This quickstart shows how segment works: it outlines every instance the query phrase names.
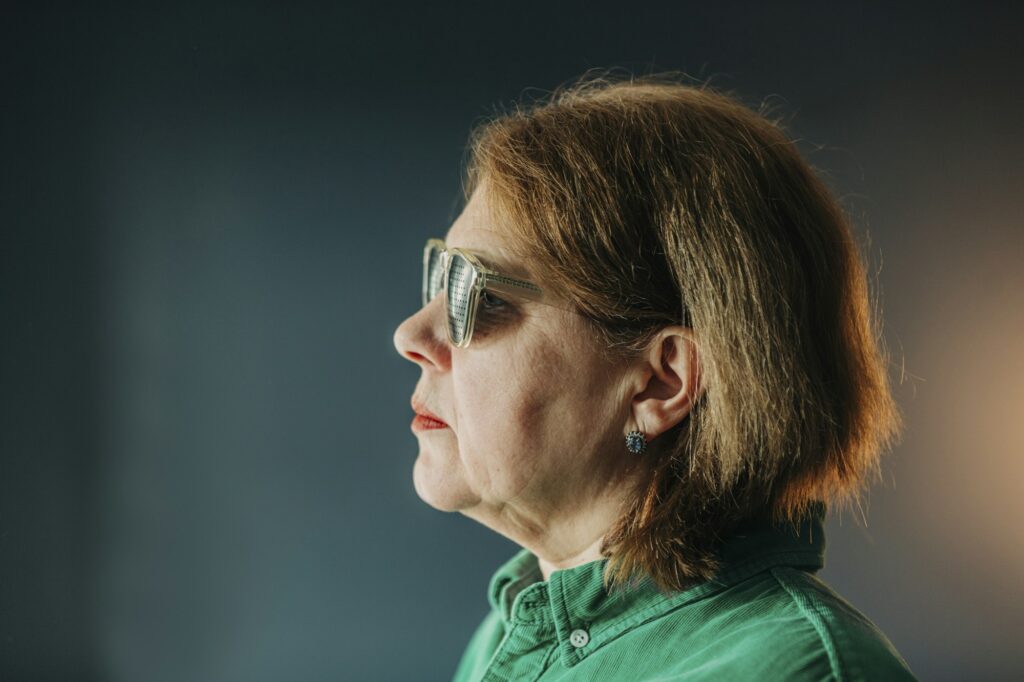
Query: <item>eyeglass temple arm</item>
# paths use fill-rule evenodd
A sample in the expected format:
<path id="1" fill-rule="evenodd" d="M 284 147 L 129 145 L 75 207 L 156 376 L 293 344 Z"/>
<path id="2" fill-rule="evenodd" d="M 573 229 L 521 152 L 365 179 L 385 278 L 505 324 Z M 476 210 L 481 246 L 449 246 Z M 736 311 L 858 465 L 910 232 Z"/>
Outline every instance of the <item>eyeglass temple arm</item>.
<path id="1" fill-rule="evenodd" d="M 507 277 L 493 273 L 483 273 L 483 283 L 486 288 L 500 294 L 522 298 L 524 298 L 535 301 L 543 301 L 544 297 L 541 289 L 531 283 L 516 279 Z"/>

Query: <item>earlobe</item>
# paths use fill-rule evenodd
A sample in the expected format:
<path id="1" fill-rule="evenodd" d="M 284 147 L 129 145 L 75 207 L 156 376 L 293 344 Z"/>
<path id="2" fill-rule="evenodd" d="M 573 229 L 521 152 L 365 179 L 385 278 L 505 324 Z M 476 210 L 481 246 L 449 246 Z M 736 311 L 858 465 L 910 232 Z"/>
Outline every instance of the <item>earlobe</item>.
<path id="1" fill-rule="evenodd" d="M 641 455 L 646 451 L 648 442 L 642 431 L 636 430 L 632 430 L 626 436 L 626 445 L 628 450 L 635 455 Z"/>

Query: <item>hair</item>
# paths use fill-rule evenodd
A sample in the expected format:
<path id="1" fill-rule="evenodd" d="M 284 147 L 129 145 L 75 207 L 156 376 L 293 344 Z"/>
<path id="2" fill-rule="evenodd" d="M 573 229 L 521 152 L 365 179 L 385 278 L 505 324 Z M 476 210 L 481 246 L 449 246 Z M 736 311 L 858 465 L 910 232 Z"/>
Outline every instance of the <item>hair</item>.
<path id="1" fill-rule="evenodd" d="M 852 227 L 839 202 L 778 123 L 742 104 L 736 97 L 702 84 L 681 83 L 675 71 L 627 78 L 587 74 L 531 104 L 519 103 L 473 127 L 462 181 L 465 200 L 485 181 L 490 204 L 513 249 L 527 256 L 540 281 L 563 294 L 612 355 L 628 361 L 642 357 L 663 327 L 682 324 L 693 330 L 697 342 L 704 389 L 687 416 L 648 451 L 649 469 L 602 542 L 605 587 L 613 590 L 647 574 L 661 590 L 678 590 L 715 577 L 722 542 L 745 521 L 770 514 L 772 521 L 797 523 L 815 505 L 857 505 L 872 479 L 880 477 L 879 455 L 899 439 L 903 419 L 888 386 L 888 360 Z"/>

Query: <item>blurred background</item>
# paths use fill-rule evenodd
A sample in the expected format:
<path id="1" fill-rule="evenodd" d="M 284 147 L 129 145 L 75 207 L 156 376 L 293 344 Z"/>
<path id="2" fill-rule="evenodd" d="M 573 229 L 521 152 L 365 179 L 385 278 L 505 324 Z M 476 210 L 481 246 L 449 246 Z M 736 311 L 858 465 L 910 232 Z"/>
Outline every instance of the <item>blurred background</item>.
<path id="1" fill-rule="evenodd" d="M 922 680 L 1019 679 L 1024 672 L 1024 352 L 1024 149 L 1020 3 L 613 3 L 294 5 L 205 3 L 192 8 L 36 3 L 7 4 L 0 30 L 0 313 L 0 680 L 446 680 L 487 608 L 486 581 L 518 547 L 465 517 L 434 511 L 415 495 L 411 474 L 417 451 L 409 403 L 420 369 L 396 354 L 391 333 L 419 304 L 422 242 L 445 232 L 460 209 L 460 165 L 469 130 L 499 105 L 539 94 L 592 68 L 617 68 L 638 74 L 675 68 L 777 112 L 850 211 L 867 251 L 907 428 L 865 510 L 867 526 L 850 514 L 829 519 L 825 580 L 880 626 Z"/>

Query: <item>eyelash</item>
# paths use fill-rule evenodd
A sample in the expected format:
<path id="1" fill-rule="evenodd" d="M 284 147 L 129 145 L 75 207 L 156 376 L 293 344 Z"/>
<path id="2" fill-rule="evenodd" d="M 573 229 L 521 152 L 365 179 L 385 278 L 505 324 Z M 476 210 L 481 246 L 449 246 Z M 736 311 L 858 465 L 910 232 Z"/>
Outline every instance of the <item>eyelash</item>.
<path id="1" fill-rule="evenodd" d="M 480 302 L 482 307 L 486 310 L 494 310 L 502 308 L 508 305 L 504 300 L 497 297 L 488 291 L 484 290 L 482 293 Z"/>

